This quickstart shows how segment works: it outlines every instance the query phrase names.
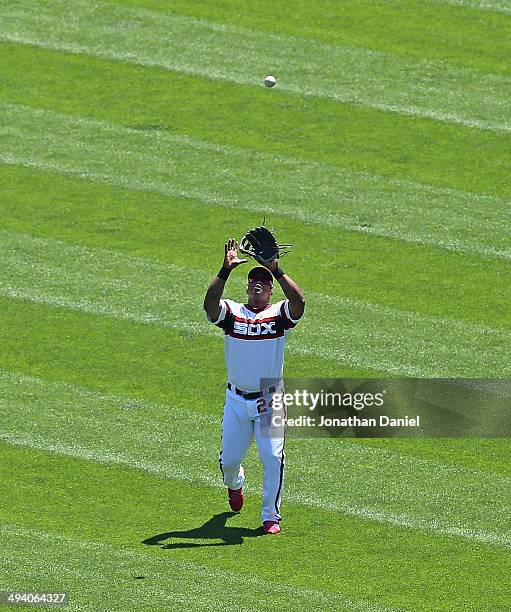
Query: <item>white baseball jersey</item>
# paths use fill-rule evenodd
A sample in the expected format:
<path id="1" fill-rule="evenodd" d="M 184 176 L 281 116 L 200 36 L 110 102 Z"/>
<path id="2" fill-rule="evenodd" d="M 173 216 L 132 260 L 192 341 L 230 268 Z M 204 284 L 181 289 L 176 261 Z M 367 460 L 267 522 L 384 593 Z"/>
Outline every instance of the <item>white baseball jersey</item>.
<path id="1" fill-rule="evenodd" d="M 258 312 L 254 312 L 246 305 L 226 299 L 220 300 L 221 310 L 217 320 L 213 321 L 208 317 L 209 321 L 224 330 L 225 338 L 225 352 L 228 380 L 237 387 L 246 391 L 256 391 L 261 389 L 261 379 L 280 379 L 283 374 L 285 344 L 289 331 L 298 323 L 299 319 L 292 319 L 289 310 L 289 300 L 283 300 L 269 305 L 264 309 Z"/>

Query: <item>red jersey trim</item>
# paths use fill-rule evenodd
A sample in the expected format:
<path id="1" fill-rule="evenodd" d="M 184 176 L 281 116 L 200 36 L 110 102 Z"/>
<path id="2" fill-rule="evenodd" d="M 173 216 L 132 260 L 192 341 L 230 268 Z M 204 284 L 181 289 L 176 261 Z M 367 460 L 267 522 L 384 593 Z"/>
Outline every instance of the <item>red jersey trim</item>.
<path id="1" fill-rule="evenodd" d="M 280 312 L 281 316 L 285 322 L 286 329 L 290 329 L 296 326 L 297 323 L 293 322 L 287 314 L 286 311 L 285 307 L 285 303 L 282 303 L 281 307 L 280 308 Z"/>
<path id="2" fill-rule="evenodd" d="M 233 315 L 233 319 L 236 321 L 241 322 L 254 324 L 256 323 L 260 323 L 273 321 L 277 321 L 279 316 L 280 315 L 274 315 L 276 316 L 260 319 L 248 319 L 246 318 Z"/>
<path id="3" fill-rule="evenodd" d="M 237 334 L 233 332 L 226 332 L 224 334 L 237 339 L 244 340 L 271 340 L 279 338 L 284 336 L 284 332 L 278 332 L 274 334 L 268 335 L 243 335 Z"/>

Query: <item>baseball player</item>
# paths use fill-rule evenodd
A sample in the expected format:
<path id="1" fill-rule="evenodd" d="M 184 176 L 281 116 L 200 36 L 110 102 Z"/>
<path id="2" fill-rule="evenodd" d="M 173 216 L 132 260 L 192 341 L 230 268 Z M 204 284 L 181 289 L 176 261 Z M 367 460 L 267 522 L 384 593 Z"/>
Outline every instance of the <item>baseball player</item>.
<path id="1" fill-rule="evenodd" d="M 245 478 L 242 462 L 251 443 L 255 437 L 264 470 L 264 487 L 262 505 L 263 531 L 267 534 L 278 534 L 280 530 L 280 505 L 284 474 L 284 434 L 275 437 L 263 434 L 260 419 L 267 418 L 271 408 L 271 396 L 277 388 L 261 389 L 261 379 L 282 379 L 285 345 L 288 333 L 299 321 L 304 313 L 305 303 L 301 288 L 280 268 L 278 256 L 262 266 L 255 267 L 248 272 L 247 295 L 247 304 L 242 304 L 222 297 L 226 281 L 233 269 L 248 260 L 238 258 L 238 243 L 232 237 L 225 245 L 225 258 L 221 269 L 208 288 L 203 305 L 209 321 L 224 330 L 225 356 L 228 381 L 222 423 L 222 442 L 219 460 L 224 483 L 228 488 L 228 498 L 231 509 L 237 513 L 242 509 L 244 499 L 243 488 Z M 279 283 L 287 299 L 270 304 L 275 279 Z"/>

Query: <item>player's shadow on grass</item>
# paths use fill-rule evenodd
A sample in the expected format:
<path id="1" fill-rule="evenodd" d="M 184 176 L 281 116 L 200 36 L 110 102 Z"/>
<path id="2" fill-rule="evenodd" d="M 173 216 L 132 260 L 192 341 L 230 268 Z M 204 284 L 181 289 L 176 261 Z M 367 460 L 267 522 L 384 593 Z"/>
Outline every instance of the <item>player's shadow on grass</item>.
<path id="1" fill-rule="evenodd" d="M 236 516 L 237 513 L 231 512 L 226 512 L 215 515 L 200 527 L 179 531 L 172 531 L 153 536 L 143 541 L 145 545 L 160 545 L 164 549 L 193 548 L 198 547 L 215 546 L 238 545 L 243 544 L 245 537 L 258 537 L 264 535 L 262 527 L 254 529 L 239 527 L 231 527 L 226 525 L 226 520 L 231 517 Z M 192 542 L 177 542 L 164 544 L 164 542 L 174 538 L 184 539 L 217 540 L 223 540 L 220 542 L 202 543 Z"/>

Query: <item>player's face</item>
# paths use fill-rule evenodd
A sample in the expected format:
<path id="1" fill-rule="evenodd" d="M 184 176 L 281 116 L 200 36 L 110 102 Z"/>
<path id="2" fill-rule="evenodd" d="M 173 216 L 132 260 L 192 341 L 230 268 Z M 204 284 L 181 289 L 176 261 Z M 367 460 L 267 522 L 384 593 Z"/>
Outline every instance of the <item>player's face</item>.
<path id="1" fill-rule="evenodd" d="M 268 302 L 272 293 L 272 285 L 265 280 L 255 277 L 257 278 L 249 278 L 247 286 L 247 293 L 250 298 L 255 301 L 260 302 Z"/>

